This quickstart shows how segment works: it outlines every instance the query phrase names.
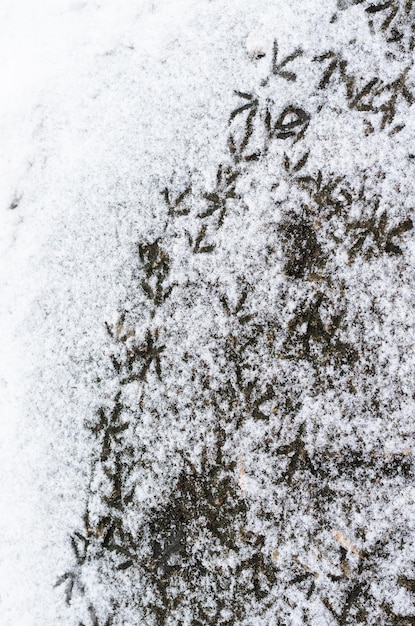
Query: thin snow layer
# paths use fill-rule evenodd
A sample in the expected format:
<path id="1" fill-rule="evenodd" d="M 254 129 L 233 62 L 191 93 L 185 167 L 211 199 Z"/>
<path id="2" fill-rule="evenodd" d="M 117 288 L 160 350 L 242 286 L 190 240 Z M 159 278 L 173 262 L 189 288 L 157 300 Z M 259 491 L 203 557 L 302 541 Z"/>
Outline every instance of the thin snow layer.
<path id="1" fill-rule="evenodd" d="M 293 2 L 175 0 L 171 2 L 64 2 L 58 11 L 45 1 L 45 15 L 63 34 L 66 22 L 72 29 L 64 44 L 54 35 L 58 71 L 42 73 L 44 89 L 27 88 L 38 108 L 18 109 L 20 151 L 8 163 L 11 184 L 2 188 L 3 218 L 1 282 L 6 304 L 0 318 L 6 364 L 1 369 L 3 464 L 0 615 L 2 625 L 129 626 L 412 624 L 415 612 L 414 363 L 414 97 L 415 6 L 411 1 Z"/>

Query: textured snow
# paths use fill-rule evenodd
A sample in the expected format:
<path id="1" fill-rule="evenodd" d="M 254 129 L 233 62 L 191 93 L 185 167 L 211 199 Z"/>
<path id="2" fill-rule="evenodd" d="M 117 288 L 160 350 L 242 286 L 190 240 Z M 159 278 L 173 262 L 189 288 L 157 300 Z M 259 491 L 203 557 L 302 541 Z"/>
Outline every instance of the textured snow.
<path id="1" fill-rule="evenodd" d="M 0 416 L 0 622 L 6 626 L 214 625 L 411 624 L 415 613 L 414 361 L 414 97 L 414 5 L 399 0 L 377 5 L 367 0 L 347 2 L 233 0 L 52 1 L 4 0 L 0 9 L 0 68 L 5 97 L 1 103 L 0 266 L 1 305 Z"/>

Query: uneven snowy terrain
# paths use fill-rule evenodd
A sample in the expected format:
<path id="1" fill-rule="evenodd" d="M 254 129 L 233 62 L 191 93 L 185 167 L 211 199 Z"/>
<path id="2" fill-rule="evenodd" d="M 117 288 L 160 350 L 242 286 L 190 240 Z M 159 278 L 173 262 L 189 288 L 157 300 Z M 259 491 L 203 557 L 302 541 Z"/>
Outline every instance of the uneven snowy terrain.
<path id="1" fill-rule="evenodd" d="M 69 2 L 3 2 L 2 15 L 4 80 L 10 94 L 2 108 L 0 281 L 2 290 L 0 395 L 1 424 L 0 623 L 9 626 L 322 626 L 363 624 L 393 626 L 415 624 L 414 345 L 415 5 L 411 0 L 372 1 L 142 0 Z"/>

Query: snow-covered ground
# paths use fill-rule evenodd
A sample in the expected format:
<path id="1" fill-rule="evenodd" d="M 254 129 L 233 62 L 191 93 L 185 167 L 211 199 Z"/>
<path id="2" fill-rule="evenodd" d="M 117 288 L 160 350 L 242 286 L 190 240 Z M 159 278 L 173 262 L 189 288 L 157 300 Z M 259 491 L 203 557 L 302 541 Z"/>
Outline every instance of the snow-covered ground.
<path id="1" fill-rule="evenodd" d="M 409 624 L 415 623 L 415 488 L 414 484 L 415 336 L 414 318 L 415 6 L 411 1 L 221 0 L 39 0 L 0 0 L 0 74 L 3 96 L 0 102 L 0 346 L 0 622 L 2 626 L 97 626 Z"/>

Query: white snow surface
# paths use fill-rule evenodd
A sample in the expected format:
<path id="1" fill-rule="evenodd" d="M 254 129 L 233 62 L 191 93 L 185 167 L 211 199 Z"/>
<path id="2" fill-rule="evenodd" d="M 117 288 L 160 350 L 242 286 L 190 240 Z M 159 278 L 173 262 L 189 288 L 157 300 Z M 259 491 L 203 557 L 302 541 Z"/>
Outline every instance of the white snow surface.
<path id="1" fill-rule="evenodd" d="M 0 172 L 0 625 L 5 626 L 214 625 L 394 624 L 415 614 L 415 499 L 413 462 L 415 393 L 414 265 L 415 75 L 411 37 L 415 20 L 413 3 L 395 0 L 392 23 L 368 1 L 264 0 L 0 0 Z M 167 528 L 164 513 L 181 499 L 189 498 L 198 513 L 187 513 L 185 528 Z M 118 471 L 125 499 L 115 513 L 123 526 L 105 539 L 118 487 L 113 486 Z M 230 525 L 215 534 L 200 503 L 195 505 L 191 491 L 217 509 L 218 524 Z M 202 485 L 207 475 L 215 486 L 227 484 L 225 497 Z M 120 430 L 106 441 L 108 414 Z M 215 474 L 218 448 L 224 460 L 223 473 Z M 387 116 L 390 97 L 395 114 Z M 221 506 L 232 516 L 222 520 Z"/>

